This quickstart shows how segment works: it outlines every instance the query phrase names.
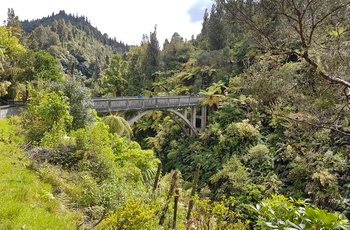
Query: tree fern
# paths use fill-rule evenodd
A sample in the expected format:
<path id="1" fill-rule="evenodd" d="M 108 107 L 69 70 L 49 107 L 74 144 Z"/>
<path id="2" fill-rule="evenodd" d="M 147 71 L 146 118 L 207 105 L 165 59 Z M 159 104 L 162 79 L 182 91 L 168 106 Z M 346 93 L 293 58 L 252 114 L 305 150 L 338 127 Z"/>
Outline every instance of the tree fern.
<path id="1" fill-rule="evenodd" d="M 132 130 L 130 126 L 127 121 L 123 118 L 117 115 L 112 115 L 112 114 L 103 118 L 103 122 L 109 126 L 109 132 L 112 133 L 116 133 L 120 136 L 125 136 L 129 139 L 131 138 L 132 134 Z"/>

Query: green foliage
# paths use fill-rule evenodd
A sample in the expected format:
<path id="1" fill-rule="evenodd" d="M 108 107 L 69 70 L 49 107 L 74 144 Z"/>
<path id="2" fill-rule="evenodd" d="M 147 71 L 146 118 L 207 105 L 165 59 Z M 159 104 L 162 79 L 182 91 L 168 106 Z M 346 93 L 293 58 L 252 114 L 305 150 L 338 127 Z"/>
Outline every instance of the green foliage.
<path id="1" fill-rule="evenodd" d="M 188 43 L 186 43 L 183 39 L 178 33 L 174 33 L 170 42 L 164 45 L 161 55 L 163 61 L 166 68 L 170 70 L 174 70 L 180 68 L 181 64 L 187 62 L 189 59 L 191 51 L 192 53 L 193 48 L 192 44 Z"/>
<path id="2" fill-rule="evenodd" d="M 39 26 L 33 30 L 29 38 L 29 48 L 33 50 L 45 50 L 49 48 L 51 46 L 55 46 L 60 45 L 60 42 L 58 34 L 53 31 L 48 27 L 43 27 L 45 26 L 41 25 Z"/>
<path id="3" fill-rule="evenodd" d="M 0 119 L 0 140 L 1 142 L 10 143 L 8 142 L 15 143 L 21 143 L 23 140 L 23 135 L 22 137 L 23 131 L 20 126 L 21 122 L 21 118 L 17 116 L 13 116 L 13 117 L 2 119 Z"/>
<path id="4" fill-rule="evenodd" d="M 143 61 L 145 54 L 146 56 L 146 46 L 134 46 L 136 47 L 131 47 L 129 51 L 125 54 L 126 58 L 125 58 L 128 64 L 127 67 L 127 73 L 124 77 L 124 78 L 127 82 L 127 84 L 124 91 L 125 95 L 134 96 L 135 96 L 143 91 L 141 90 L 147 88 L 151 89 L 151 84 L 150 80 L 146 76 L 142 68 L 142 59 Z"/>
<path id="5" fill-rule="evenodd" d="M 76 16 L 71 14 L 67 14 L 64 10 L 60 12 L 41 19 L 21 22 L 23 29 L 27 34 L 27 46 L 36 51 L 41 50 L 45 50 L 51 53 L 60 62 L 67 73 L 71 67 L 72 63 L 75 63 L 78 71 L 89 78 L 93 78 L 95 80 L 99 77 L 104 69 L 108 66 L 110 58 L 117 53 L 122 53 L 128 50 L 129 47 L 123 43 L 117 42 L 115 38 L 109 38 L 107 34 L 102 34 L 97 28 L 93 27 L 85 16 Z"/>
<path id="6" fill-rule="evenodd" d="M 231 229 L 240 230 L 248 229 L 248 224 L 241 221 L 239 213 L 232 212 L 230 208 L 232 208 L 234 204 L 234 198 L 230 197 L 228 198 L 222 197 L 221 201 L 216 201 L 212 202 L 209 198 L 200 199 L 196 196 L 194 199 L 194 204 L 195 204 L 191 220 L 188 220 L 187 227 L 190 227 L 198 229 L 218 229 L 227 230 Z"/>
<path id="7" fill-rule="evenodd" d="M 93 123 L 96 118 L 95 117 L 92 110 L 89 108 L 91 107 L 90 90 L 85 86 L 81 77 L 77 77 L 73 76 L 65 76 L 65 80 L 53 83 L 50 86 L 51 89 L 56 92 L 63 92 L 66 97 L 68 98 L 70 106 L 69 111 L 70 114 L 73 118 L 72 125 L 71 129 L 75 130 L 81 128 L 83 128 Z"/>
<path id="8" fill-rule="evenodd" d="M 142 61 L 142 67 L 143 71 L 148 79 L 150 79 L 152 83 L 153 82 L 155 81 L 155 73 L 159 70 L 160 64 L 160 50 L 159 43 L 157 37 L 157 27 L 155 24 L 154 31 L 150 33 L 149 41 L 142 45 L 146 45 L 146 51 Z"/>
<path id="9" fill-rule="evenodd" d="M 130 126 L 127 121 L 123 118 L 119 116 L 115 115 L 109 115 L 107 116 L 102 118 L 103 122 L 109 126 L 109 132 L 111 133 L 115 133 L 121 136 L 125 135 L 128 139 L 130 139 L 132 135 L 132 130 Z"/>
<path id="10" fill-rule="evenodd" d="M 14 75 L 22 71 L 21 68 L 18 67 L 16 62 L 20 55 L 25 52 L 25 48 L 19 43 L 19 39 L 13 35 L 11 31 L 4 26 L 1 26 L 0 29 L 0 97 L 6 96 L 9 92 L 9 87 L 14 84 L 14 78 L 13 80 Z M 9 96 L 14 97 L 13 94 Z"/>
<path id="11" fill-rule="evenodd" d="M 94 125 L 90 126 L 85 129 L 79 129 L 68 134 L 73 141 L 73 146 L 76 151 L 73 156 L 78 156 L 80 160 L 76 165 L 72 165 L 72 169 L 79 171 L 89 171 L 94 177 L 102 179 L 108 178 L 110 176 L 113 164 L 115 158 L 111 146 L 111 142 L 108 131 L 108 127 L 102 122 L 96 122 Z"/>
<path id="12" fill-rule="evenodd" d="M 108 218 L 102 221 L 101 225 L 98 225 L 96 229 L 128 229 L 132 230 L 147 229 L 162 229 L 156 225 L 158 221 L 155 217 L 155 211 L 153 207 L 141 201 L 136 198 L 131 199 L 127 200 L 125 204 L 118 207 L 115 212 L 110 214 Z"/>
<path id="13" fill-rule="evenodd" d="M 223 169 L 218 172 L 210 178 L 212 184 L 213 184 L 218 187 L 217 190 L 218 196 L 229 194 L 231 194 L 243 188 L 246 183 L 248 176 L 247 171 L 243 164 L 240 161 L 236 155 L 233 155 L 229 161 L 223 165 Z"/>
<path id="14" fill-rule="evenodd" d="M 207 88 L 207 92 L 202 90 L 198 93 L 205 96 L 203 99 L 202 104 L 204 105 L 208 105 L 210 109 L 215 111 L 219 104 L 222 100 L 223 95 L 222 94 L 222 88 L 224 88 L 225 87 L 223 82 L 221 81 L 218 82 L 213 84 Z"/>
<path id="15" fill-rule="evenodd" d="M 86 207 L 89 207 L 97 205 L 101 203 L 101 199 L 100 190 L 99 186 L 97 182 L 93 177 L 88 174 L 84 174 L 86 175 L 82 175 L 81 180 L 82 178 L 81 185 L 82 191 L 81 204 Z"/>
<path id="16" fill-rule="evenodd" d="M 227 33 L 225 28 L 224 19 L 224 9 L 222 5 L 223 4 L 214 4 L 211 8 L 210 19 L 209 17 L 208 24 L 208 34 L 209 48 L 212 50 L 219 50 L 224 48 L 225 46 Z"/>
<path id="17" fill-rule="evenodd" d="M 47 52 L 42 50 L 38 51 L 28 50 L 22 56 L 21 55 L 19 65 L 25 70 L 19 74 L 18 73 L 17 79 L 23 82 L 37 81 L 40 79 L 44 79 L 50 81 L 57 81 L 62 79 L 62 73 L 58 62 L 51 54 Z"/>
<path id="18" fill-rule="evenodd" d="M 154 152 L 151 150 L 142 150 L 140 146 L 137 142 L 132 142 L 123 150 L 125 151 L 115 153 L 116 155 L 116 162 L 123 167 L 126 162 L 128 166 L 134 165 L 139 169 L 140 169 L 142 173 L 147 173 L 149 169 L 157 169 L 159 160 L 154 156 Z"/>
<path id="19" fill-rule="evenodd" d="M 348 229 L 349 225 L 348 220 L 341 214 L 334 212 L 330 212 L 317 208 L 311 207 L 307 202 L 300 200 L 289 199 L 281 195 L 274 195 L 272 198 L 266 199 L 252 208 L 259 215 L 257 223 L 257 229 Z"/>
<path id="20" fill-rule="evenodd" d="M 141 46 L 135 46 L 123 55 L 118 55 L 124 46 L 116 47 L 116 42 L 92 28 L 85 17 L 67 15 L 63 12 L 43 19 L 23 23 L 28 34 L 26 47 L 35 49 L 26 52 L 13 35 L 20 37 L 19 19 L 9 10 L 8 29 L 0 28 L 0 96 L 24 98 L 25 80 L 38 87 L 47 80 L 58 80 L 61 73 L 52 56 L 39 49 L 45 49 L 60 61 L 65 71 L 72 74 L 63 82 L 52 84 L 55 92 L 32 91 L 32 99 L 22 117 L 28 139 L 39 146 L 27 151 L 31 158 L 30 169 L 35 169 L 42 179 L 53 187 L 39 194 L 45 200 L 66 200 L 77 210 L 85 210 L 85 222 L 81 228 L 89 228 L 101 217 L 104 207 L 111 213 L 101 226 L 112 228 L 126 224 L 146 228 L 148 222 L 153 227 L 166 200 L 169 182 L 166 176 L 153 194 L 149 193 L 158 163 L 153 151 L 162 159 L 164 175 L 175 169 L 181 170 L 181 179 L 190 181 L 196 164 L 202 165 L 198 186 L 202 189 L 203 200 L 198 200 L 194 225 L 222 229 L 246 229 L 258 222 L 257 229 L 306 229 L 319 228 L 334 229 L 344 219 L 330 210 L 349 210 L 349 143 L 348 75 L 349 69 L 348 34 L 349 20 L 346 6 L 342 0 L 310 1 L 295 0 L 294 5 L 278 0 L 254 1 L 215 1 L 210 16 L 206 10 L 201 35 L 186 42 L 175 32 L 171 40 L 164 43 L 164 49 L 160 51 L 155 31 L 144 36 Z M 83 80 L 92 90 L 92 96 L 151 94 L 157 95 L 200 94 L 206 95 L 204 103 L 210 105 L 207 129 L 200 133 L 199 138 L 183 136 L 171 117 L 164 117 L 162 112 L 150 113 L 152 118 L 139 123 L 132 142 L 117 135 L 126 124 L 116 116 L 107 119 L 94 123 L 88 108 L 89 92 L 84 87 Z M 21 143 L 20 130 L 14 127 L 19 121 L 11 119 L 0 120 L 0 141 L 6 142 L 5 150 L 8 155 L 15 153 L 9 143 Z M 297 198 L 310 198 L 310 202 L 328 210 L 317 209 L 292 199 L 276 198 L 261 200 L 276 192 Z M 179 220 L 183 220 L 188 196 L 185 191 L 180 197 Z M 235 196 L 235 202 L 219 200 L 222 194 Z M 57 203 L 43 205 L 45 210 L 57 210 Z M 167 210 L 165 226 L 171 222 L 172 210 Z M 254 212 L 245 207 L 259 203 Z M 221 96 L 224 88 L 230 92 L 228 97 Z M 87 78 L 75 76 L 74 68 Z M 5 197 L 17 200 L 6 190 Z M 154 150 L 144 150 L 139 146 L 150 146 Z M 18 166 L 19 158 L 9 158 Z M 21 183 L 24 193 L 17 196 L 26 196 L 27 192 Z M 190 227 L 190 222 L 177 225 Z M 124 127 L 127 135 L 131 133 L 128 127 Z M 4 166 L 5 171 L 10 169 L 9 164 Z M 303 11 L 303 18 L 297 15 Z M 176 185 L 182 187 L 182 181 Z"/>
<path id="21" fill-rule="evenodd" d="M 101 86 L 104 92 L 103 93 L 104 95 L 113 96 L 122 96 L 124 89 L 126 81 L 124 77 L 126 70 L 126 66 L 127 62 L 123 61 L 120 55 L 116 53 L 112 58 L 108 68 L 103 72 L 103 76 L 100 81 L 101 81 Z"/>
<path id="22" fill-rule="evenodd" d="M 8 30 L 6 26 L 1 26 L 0 29 L 0 42 L 1 50 L 0 57 L 6 58 L 4 59 L 12 61 L 19 55 L 25 51 L 25 49 L 19 42 L 18 38 L 12 35 L 11 31 Z"/>
<path id="23" fill-rule="evenodd" d="M 248 150 L 248 153 L 243 156 L 244 161 L 247 168 L 248 167 L 254 169 L 254 171 L 265 172 L 270 171 L 273 167 L 273 157 L 271 156 L 269 148 L 266 145 L 260 144 L 257 145 L 252 147 Z"/>
<path id="24" fill-rule="evenodd" d="M 211 114 L 211 116 L 215 122 L 216 123 L 217 123 L 222 127 L 226 127 L 229 123 L 242 121 L 243 120 L 247 117 L 247 110 L 246 105 L 242 105 L 239 101 L 235 102 L 231 101 L 225 101 L 220 104 L 220 110 L 214 113 L 216 114 Z"/>
<path id="25" fill-rule="evenodd" d="M 22 116 L 23 120 L 23 126 L 26 130 L 27 134 L 27 139 L 30 141 L 39 142 L 43 138 L 46 133 L 48 134 L 55 131 L 64 133 L 71 125 L 72 117 L 69 113 L 69 103 L 67 98 L 63 96 L 63 93 L 59 93 L 43 91 L 36 92 L 32 90 L 32 97 L 31 101 L 27 104 L 27 108 L 23 112 Z"/>
<path id="26" fill-rule="evenodd" d="M 233 123 L 232 123 L 228 125 L 225 131 L 231 135 L 234 136 L 240 140 L 241 140 L 247 143 L 250 142 L 255 141 L 258 139 L 260 135 L 258 126 L 254 127 L 254 126 L 250 124 L 248 119 L 246 119 L 241 122 Z"/>
<path id="27" fill-rule="evenodd" d="M 8 8 L 7 15 L 7 19 L 4 23 L 4 25 L 7 21 L 6 26 L 13 35 L 20 39 L 22 38 L 23 32 L 18 16 L 16 16 L 14 11 L 13 8 Z"/>

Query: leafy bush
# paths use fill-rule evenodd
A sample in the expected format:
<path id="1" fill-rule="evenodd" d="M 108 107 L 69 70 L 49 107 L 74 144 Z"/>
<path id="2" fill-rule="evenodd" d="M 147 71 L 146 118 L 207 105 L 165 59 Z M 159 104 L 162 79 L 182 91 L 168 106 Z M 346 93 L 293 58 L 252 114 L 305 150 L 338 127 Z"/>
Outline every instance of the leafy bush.
<path id="1" fill-rule="evenodd" d="M 91 100 L 89 97 L 89 90 L 84 85 L 83 80 L 77 76 L 66 76 L 64 81 L 52 83 L 51 88 L 56 92 L 63 92 L 64 94 L 69 100 L 70 107 L 69 110 L 70 115 L 72 115 L 73 119 L 71 128 L 75 130 L 79 128 L 84 128 L 91 124 L 95 120 L 93 112 L 90 108 L 92 104 Z"/>
<path id="2" fill-rule="evenodd" d="M 126 229 L 130 230 L 149 229 L 163 229 L 157 226 L 158 218 L 155 218 L 155 210 L 150 206 L 135 198 L 129 200 L 123 205 L 118 207 L 115 212 L 111 214 L 107 219 L 103 220 L 101 224 L 96 227 L 96 229 Z"/>
<path id="3" fill-rule="evenodd" d="M 348 220 L 341 214 L 320 209 L 309 206 L 306 201 L 300 200 L 289 199 L 281 195 L 273 195 L 272 198 L 266 199 L 252 208 L 258 214 L 257 229 L 328 229 L 349 229 L 350 226 Z"/>
<path id="4" fill-rule="evenodd" d="M 237 157 L 236 155 L 233 155 L 229 161 L 223 165 L 223 169 L 210 178 L 211 183 L 215 184 L 215 186 L 219 187 L 216 189 L 218 189 L 217 193 L 222 195 L 232 193 L 235 191 L 241 190 L 246 183 L 247 182 L 248 174 L 246 169 L 244 166 Z"/>
<path id="5" fill-rule="evenodd" d="M 258 144 L 258 145 L 251 147 L 246 155 L 243 156 L 244 162 L 246 163 L 247 167 L 254 169 L 254 170 L 265 171 L 272 169 L 273 165 L 273 161 L 272 157 L 269 152 L 269 148 L 265 145 L 261 144 Z"/>
<path id="6" fill-rule="evenodd" d="M 258 128 L 253 126 L 254 125 L 249 124 L 249 120 L 246 119 L 241 122 L 236 123 L 232 123 L 226 128 L 226 132 L 230 134 L 230 135 L 234 134 L 239 140 L 243 140 L 244 143 L 248 143 L 257 140 L 260 134 Z"/>
<path id="7" fill-rule="evenodd" d="M 211 200 L 207 198 L 199 200 L 198 197 L 194 197 L 194 202 L 195 204 L 192 216 L 187 222 L 187 228 L 194 229 L 204 229 L 233 230 L 243 230 L 248 228 L 248 224 L 241 221 L 239 213 L 234 213 L 231 209 L 234 205 L 234 201 L 233 197 L 226 198 L 222 197 L 221 201 L 216 201 L 212 202 Z"/>
<path id="8" fill-rule="evenodd" d="M 72 165 L 72 169 L 79 171 L 90 171 L 94 177 L 103 178 L 109 177 L 114 163 L 114 156 L 108 131 L 108 126 L 101 122 L 97 122 L 90 126 L 85 129 L 79 129 L 70 133 L 70 138 L 74 147 L 75 151 L 73 154 L 75 156 L 79 156 L 80 160 L 74 165 Z"/>
<path id="9" fill-rule="evenodd" d="M 66 97 L 65 97 L 60 93 L 41 91 L 37 91 L 31 90 L 32 94 L 32 99 L 27 105 L 27 109 L 24 110 L 22 115 L 23 119 L 23 126 L 27 131 L 27 137 L 29 141 L 33 141 L 37 143 L 47 134 L 54 132 L 58 133 L 62 135 L 71 125 L 72 117 L 69 113 L 69 103 Z M 54 138 L 50 139 L 54 141 Z"/>

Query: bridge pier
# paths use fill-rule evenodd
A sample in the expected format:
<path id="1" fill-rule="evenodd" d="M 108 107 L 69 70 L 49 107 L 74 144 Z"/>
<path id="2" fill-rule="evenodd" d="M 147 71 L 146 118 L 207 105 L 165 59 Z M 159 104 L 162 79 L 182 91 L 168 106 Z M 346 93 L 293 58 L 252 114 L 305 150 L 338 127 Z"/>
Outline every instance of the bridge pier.
<path id="1" fill-rule="evenodd" d="M 196 128 L 197 128 L 196 123 L 197 114 L 196 107 L 192 107 L 194 106 L 190 107 L 191 111 L 191 117 L 190 121 L 192 126 Z M 191 135 L 194 135 L 193 131 L 191 129 Z"/>
<path id="2" fill-rule="evenodd" d="M 188 117 L 188 108 L 184 108 L 182 112 L 182 113 L 190 122 L 193 127 L 198 130 L 202 130 L 206 128 L 207 111 L 207 107 L 205 106 L 201 106 L 200 109 L 200 114 L 197 114 L 199 108 L 195 106 L 191 106 L 190 108 L 189 106 L 190 112 L 190 117 Z M 197 127 L 198 120 L 200 121 L 200 125 L 198 126 Z M 190 134 L 193 135 L 193 131 L 191 129 Z"/>
<path id="3" fill-rule="evenodd" d="M 201 121 L 201 130 L 205 129 L 207 125 L 206 123 L 207 119 L 207 106 L 202 106 L 201 109 L 201 119 L 200 117 Z"/>

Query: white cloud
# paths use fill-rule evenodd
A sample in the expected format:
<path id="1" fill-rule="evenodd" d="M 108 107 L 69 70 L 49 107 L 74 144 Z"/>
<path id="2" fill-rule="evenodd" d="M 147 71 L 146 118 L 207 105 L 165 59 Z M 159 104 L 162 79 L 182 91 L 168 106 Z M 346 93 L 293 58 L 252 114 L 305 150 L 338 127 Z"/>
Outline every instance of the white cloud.
<path id="1" fill-rule="evenodd" d="M 1 0 L 0 20 L 7 20 L 7 8 L 13 8 L 20 20 L 28 20 L 41 18 L 63 10 L 67 13 L 82 15 L 87 17 L 93 26 L 98 28 L 102 33 L 106 33 L 111 37 L 130 45 L 136 44 L 140 44 L 143 34 L 148 34 L 154 30 L 154 26 L 157 25 L 157 37 L 161 46 L 166 38 L 170 39 L 174 32 L 178 32 L 183 38 L 190 39 L 192 35 L 198 35 L 201 29 L 201 22 L 191 23 L 187 11 L 192 6 L 200 1 L 209 1 L 207 0 L 135 0 L 134 1 L 116 0 L 87 1 L 81 0 L 45 0 Z"/>

